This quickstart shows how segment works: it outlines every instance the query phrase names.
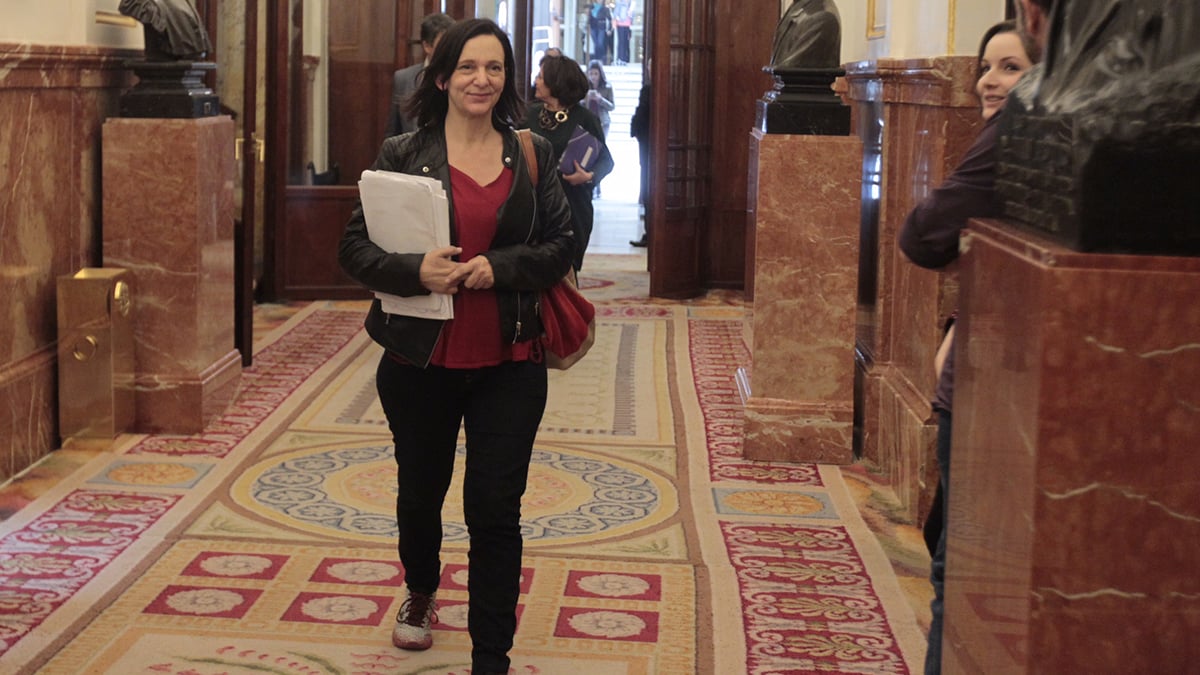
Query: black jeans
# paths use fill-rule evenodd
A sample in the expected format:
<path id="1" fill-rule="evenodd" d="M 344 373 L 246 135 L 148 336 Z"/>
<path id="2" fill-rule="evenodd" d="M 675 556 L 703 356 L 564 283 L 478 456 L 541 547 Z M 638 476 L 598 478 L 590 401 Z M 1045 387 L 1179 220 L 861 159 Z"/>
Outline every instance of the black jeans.
<path id="1" fill-rule="evenodd" d="M 617 26 L 617 33 L 618 39 L 617 59 L 621 62 L 627 64 L 631 62 L 630 44 L 631 32 L 631 27 L 627 26 Z"/>
<path id="2" fill-rule="evenodd" d="M 592 59 L 599 61 L 603 64 L 607 64 L 607 32 L 604 26 L 590 27 L 590 34 L 593 42 L 592 49 Z"/>
<path id="3" fill-rule="evenodd" d="M 442 505 L 452 478 L 459 426 L 465 424 L 467 454 L 463 492 L 463 509 L 470 539 L 468 563 L 468 624 L 473 647 L 472 667 L 475 672 L 507 671 L 515 629 L 523 544 L 520 527 L 520 502 L 525 489 L 534 440 L 545 408 L 547 393 L 547 375 L 544 363 L 514 362 L 466 371 L 432 366 L 424 369 L 399 363 L 385 354 L 377 368 L 377 390 L 394 439 L 398 481 L 397 510 L 399 557 L 405 569 L 405 583 L 413 591 L 429 594 L 437 590 L 441 575 Z"/>

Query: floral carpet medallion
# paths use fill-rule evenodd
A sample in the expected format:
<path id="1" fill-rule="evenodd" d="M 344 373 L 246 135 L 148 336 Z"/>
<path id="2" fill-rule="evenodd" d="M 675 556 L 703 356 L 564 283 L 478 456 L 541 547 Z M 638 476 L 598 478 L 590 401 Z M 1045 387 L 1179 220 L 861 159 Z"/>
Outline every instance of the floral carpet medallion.
<path id="1" fill-rule="evenodd" d="M 310 533 L 391 544 L 397 535 L 395 519 L 395 464 L 391 445 L 370 444 L 336 448 L 320 447 L 276 455 L 247 469 L 230 490 L 236 503 L 263 518 Z M 677 496 L 670 479 L 633 463 L 582 450 L 558 451 L 537 447 L 534 452 L 523 507 L 522 530 L 527 546 L 555 545 L 623 536 L 659 525 L 676 512 Z M 446 544 L 461 544 L 468 541 L 461 507 L 462 473 L 465 451 L 461 447 L 454 477 L 443 514 Z"/>

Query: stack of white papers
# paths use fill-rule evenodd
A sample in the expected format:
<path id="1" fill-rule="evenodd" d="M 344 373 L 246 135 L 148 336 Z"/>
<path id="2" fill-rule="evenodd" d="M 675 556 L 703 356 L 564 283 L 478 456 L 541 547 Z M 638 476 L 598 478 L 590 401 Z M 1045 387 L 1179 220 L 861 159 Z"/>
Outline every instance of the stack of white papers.
<path id="1" fill-rule="evenodd" d="M 440 181 L 432 178 L 385 171 L 366 170 L 360 175 L 359 188 L 369 238 L 386 251 L 398 253 L 425 253 L 433 249 L 450 246 L 448 202 Z M 383 310 L 387 313 L 433 319 L 453 319 L 452 295 L 439 293 L 408 297 L 376 292 L 375 296 L 380 299 Z"/>

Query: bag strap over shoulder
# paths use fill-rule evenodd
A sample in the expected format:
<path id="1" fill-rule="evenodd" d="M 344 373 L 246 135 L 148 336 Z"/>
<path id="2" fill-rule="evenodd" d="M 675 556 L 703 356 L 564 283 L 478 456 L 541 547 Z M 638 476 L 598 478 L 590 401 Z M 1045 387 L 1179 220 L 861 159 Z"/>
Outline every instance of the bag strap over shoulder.
<path id="1" fill-rule="evenodd" d="M 532 132 L 528 129 L 521 129 L 516 132 L 518 136 L 522 150 L 532 183 L 536 191 L 539 180 L 538 166 L 532 138 Z"/>

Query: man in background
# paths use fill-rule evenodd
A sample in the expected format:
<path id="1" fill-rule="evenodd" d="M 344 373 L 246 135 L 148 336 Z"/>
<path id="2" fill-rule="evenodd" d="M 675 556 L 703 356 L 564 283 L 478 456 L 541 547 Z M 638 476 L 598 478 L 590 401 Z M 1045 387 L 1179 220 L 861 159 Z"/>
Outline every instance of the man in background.
<path id="1" fill-rule="evenodd" d="M 420 27 L 420 35 L 424 56 L 423 61 L 397 71 L 393 74 L 393 82 L 390 113 L 386 136 L 392 136 L 416 130 L 416 121 L 404 110 L 409 98 L 416 87 L 434 49 L 441 36 L 456 20 L 444 13 L 434 13 L 423 18 Z"/>
<path id="2" fill-rule="evenodd" d="M 643 233 L 639 239 L 629 241 L 630 245 L 636 247 L 647 247 L 649 234 L 647 222 L 645 218 L 645 210 L 647 206 L 647 191 L 649 182 L 650 118 L 650 109 L 651 93 L 649 83 L 644 83 L 640 91 L 638 104 L 630 121 L 630 135 L 637 140 L 639 153 L 640 175 L 639 209 L 642 213 Z"/>

